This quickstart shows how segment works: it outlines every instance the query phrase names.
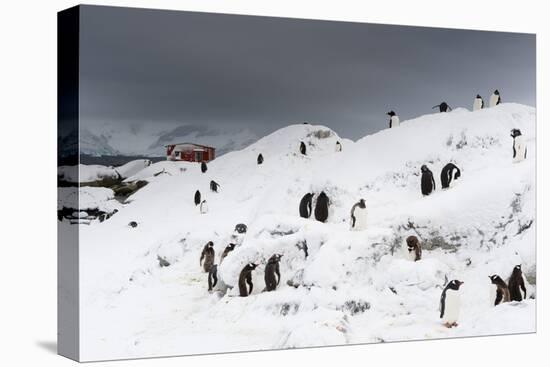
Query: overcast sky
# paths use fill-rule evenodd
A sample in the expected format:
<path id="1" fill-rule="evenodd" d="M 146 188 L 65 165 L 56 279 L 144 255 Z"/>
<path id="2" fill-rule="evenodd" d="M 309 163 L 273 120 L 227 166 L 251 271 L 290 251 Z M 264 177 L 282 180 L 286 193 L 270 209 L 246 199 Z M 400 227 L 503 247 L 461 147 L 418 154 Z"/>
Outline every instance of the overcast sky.
<path id="1" fill-rule="evenodd" d="M 107 122 L 129 128 L 138 124 L 200 124 L 227 129 L 251 128 L 259 137 L 291 123 L 316 122 L 329 126 L 342 136 L 355 139 L 387 127 L 387 111 L 394 109 L 403 120 L 434 112 L 431 107 L 445 100 L 453 107 L 463 106 L 470 109 L 475 95 L 479 93 L 487 100 L 495 88 L 500 90 L 503 101 L 535 105 L 535 35 L 470 31 L 325 21 L 105 7 L 82 6 L 81 11 L 81 107 L 80 112 L 84 125 Z"/>

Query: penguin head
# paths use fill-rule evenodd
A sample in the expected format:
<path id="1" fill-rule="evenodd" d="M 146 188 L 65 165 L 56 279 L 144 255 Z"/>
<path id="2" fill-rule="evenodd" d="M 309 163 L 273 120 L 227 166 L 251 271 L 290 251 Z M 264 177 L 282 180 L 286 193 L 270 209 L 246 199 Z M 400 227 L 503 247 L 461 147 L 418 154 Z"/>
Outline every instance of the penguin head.
<path id="1" fill-rule="evenodd" d="M 255 268 L 259 265 L 254 263 L 250 263 L 246 266 L 251 270 L 257 269 Z"/>
<path id="2" fill-rule="evenodd" d="M 428 167 L 426 165 L 422 165 L 421 168 L 421 172 L 425 172 L 429 171 Z"/>
<path id="3" fill-rule="evenodd" d="M 386 113 L 386 114 L 392 117 L 396 115 L 396 113 L 392 110 Z"/>
<path id="4" fill-rule="evenodd" d="M 455 290 L 459 290 L 460 287 L 464 282 L 457 280 L 453 280 L 448 284 L 447 288 Z"/>
<path id="5" fill-rule="evenodd" d="M 490 279 L 492 284 L 497 284 L 500 279 L 501 278 L 497 275 L 496 274 L 489 276 Z"/>
<path id="6" fill-rule="evenodd" d="M 494 92 L 495 95 L 499 95 L 499 92 L 497 88 Z"/>
<path id="7" fill-rule="evenodd" d="M 236 244 L 235 243 L 231 243 L 227 246 L 232 250 L 235 248 Z"/>
<path id="8" fill-rule="evenodd" d="M 516 265 L 514 268 L 513 272 L 516 273 L 520 273 L 522 272 L 521 265 Z"/>
<path id="9" fill-rule="evenodd" d="M 482 98 L 478 93 L 476 96 L 477 99 L 481 99 Z"/>
<path id="10" fill-rule="evenodd" d="M 514 137 L 521 136 L 522 134 L 520 130 L 521 129 L 512 129 L 511 132 L 511 137 L 516 138 Z"/>
<path id="11" fill-rule="evenodd" d="M 207 243 L 207 247 L 212 248 L 214 245 L 212 241 L 210 241 Z"/>
<path id="12" fill-rule="evenodd" d="M 364 198 L 360 199 L 359 203 L 359 207 L 363 209 L 366 208 L 366 203 L 364 199 L 362 199 Z"/>

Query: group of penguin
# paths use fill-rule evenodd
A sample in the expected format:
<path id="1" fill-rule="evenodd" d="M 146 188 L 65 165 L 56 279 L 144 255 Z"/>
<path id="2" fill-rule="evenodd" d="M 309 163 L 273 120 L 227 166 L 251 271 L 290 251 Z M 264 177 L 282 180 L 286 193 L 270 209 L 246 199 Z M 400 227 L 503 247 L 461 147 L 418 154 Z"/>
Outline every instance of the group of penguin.
<path id="1" fill-rule="evenodd" d="M 521 301 L 527 297 L 521 266 L 517 264 L 514 268 L 507 284 L 500 276 L 496 275 L 489 276 L 491 283 L 496 286 L 495 306 L 504 302 Z M 449 282 L 443 289 L 440 300 L 440 317 L 447 328 L 456 327 L 461 307 L 459 290 L 463 282 L 455 279 Z M 310 218 L 312 213 L 317 221 L 324 223 L 328 220 L 330 200 L 327 194 L 323 191 L 317 195 L 314 206 L 315 193 L 306 193 L 302 198 L 299 204 L 299 215 L 303 218 Z M 212 291 L 218 282 L 217 267 L 213 242 L 209 241 L 202 250 L 199 264 L 208 275 L 208 290 Z M 268 260 L 264 271 L 265 291 L 273 291 L 278 287 L 281 278 L 279 264 L 283 254 L 273 254 Z M 350 214 L 350 229 L 358 231 L 366 229 L 367 225 L 367 211 L 365 199 L 361 199 L 352 206 Z M 239 275 L 238 283 L 240 296 L 245 297 L 251 294 L 253 290 L 252 273 L 259 265 L 255 263 L 249 263 L 244 266 Z M 514 140 L 513 145 L 513 162 L 518 162 L 526 158 L 526 147 L 520 129 L 511 129 L 511 135 Z M 452 181 L 458 179 L 461 175 L 460 169 L 453 163 L 448 163 L 443 168 L 440 175 L 442 189 L 448 189 Z M 421 192 L 423 196 L 429 195 L 434 191 L 436 186 L 432 171 L 425 165 L 421 165 Z M 406 240 L 408 256 L 411 261 L 419 261 L 422 257 L 422 249 L 417 236 L 409 236 Z M 194 202 L 196 206 L 200 205 L 200 212 L 204 214 L 208 211 L 206 200 L 201 200 L 201 194 L 198 189 L 195 193 Z M 400 125 L 399 118 L 393 110 L 386 114 L 390 116 L 389 127 L 394 128 Z M 236 243 L 231 243 L 225 247 L 220 257 L 220 263 L 237 247 Z M 489 106 L 493 107 L 501 103 L 500 92 L 496 89 L 490 98 Z M 479 94 L 475 97 L 473 107 L 474 111 L 484 108 L 484 101 Z M 445 101 L 432 108 L 439 108 L 439 112 L 448 112 L 452 109 Z M 248 230 L 245 224 L 238 224 L 235 228 L 235 232 L 242 234 Z M 307 155 L 307 146 L 302 140 L 299 146 L 299 152 L 303 155 Z M 220 185 L 212 180 L 209 187 L 212 192 L 218 192 Z M 257 164 L 262 165 L 265 159 L 261 153 L 257 157 Z M 334 151 L 338 152 L 342 150 L 342 145 L 338 140 Z M 201 170 L 204 174 L 207 170 L 207 163 L 201 162 Z"/>

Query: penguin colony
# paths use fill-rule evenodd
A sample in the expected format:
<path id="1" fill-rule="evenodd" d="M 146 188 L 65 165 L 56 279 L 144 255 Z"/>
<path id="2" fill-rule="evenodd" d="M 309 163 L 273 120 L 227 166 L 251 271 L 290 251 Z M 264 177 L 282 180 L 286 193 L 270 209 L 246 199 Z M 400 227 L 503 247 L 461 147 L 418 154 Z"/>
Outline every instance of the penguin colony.
<path id="1" fill-rule="evenodd" d="M 504 303 L 513 301 L 520 302 L 528 297 L 520 264 L 514 267 L 507 284 L 497 273 L 489 276 L 490 284 L 495 286 L 494 298 L 490 300 L 494 306 Z M 440 318 L 446 328 L 450 328 L 458 326 L 461 305 L 460 290 L 464 282 L 455 279 L 446 284 L 441 294 L 439 305 Z M 308 219 L 313 215 L 315 220 L 324 223 L 329 219 L 329 208 L 331 201 L 326 192 L 322 191 L 318 194 L 309 191 L 300 199 L 298 211 L 301 218 Z M 199 263 L 205 273 L 208 273 L 208 291 L 213 292 L 218 284 L 218 266 L 215 262 L 214 242 L 209 241 L 202 250 Z M 281 280 L 280 263 L 283 254 L 273 254 L 266 262 L 264 269 L 265 292 L 275 291 L 279 285 Z M 245 264 L 239 275 L 238 284 L 239 296 L 244 297 L 250 296 L 255 288 L 252 279 L 252 273 L 258 270 L 260 263 L 253 262 Z M 365 199 L 361 198 L 350 209 L 350 231 L 361 231 L 367 229 L 367 205 Z M 436 184 L 432 172 L 425 163 L 420 169 L 420 191 L 423 196 L 429 196 L 436 190 Z M 519 129 L 511 129 L 511 135 L 513 142 L 513 162 L 520 162 L 528 156 L 525 142 Z M 440 175 L 441 189 L 449 189 L 454 181 L 461 177 L 460 168 L 450 162 L 443 167 Z M 420 239 L 415 236 L 410 236 L 405 239 L 408 258 L 412 262 L 422 261 L 422 248 Z M 194 197 L 194 202 L 197 207 L 200 203 L 200 212 L 206 214 L 208 210 L 203 197 L 201 201 L 201 192 L 197 190 Z M 400 124 L 399 116 L 392 110 L 386 113 L 389 117 L 389 128 L 397 128 Z M 229 243 L 221 254 L 219 263 L 229 256 L 238 245 L 234 243 Z M 501 103 L 500 93 L 496 89 L 489 99 L 489 107 L 493 107 Z M 485 103 L 479 94 L 474 98 L 473 112 L 485 108 Z M 451 112 L 451 108 L 445 101 L 431 108 L 438 108 L 440 113 Z M 239 223 L 235 227 L 234 233 L 244 234 L 248 231 L 245 224 Z M 307 155 L 307 148 L 304 142 L 300 140 L 298 149 L 301 155 Z M 303 241 L 296 246 L 308 256 L 307 242 Z M 217 193 L 220 185 L 212 180 L 210 184 L 210 190 Z M 265 157 L 259 152 L 256 161 L 257 165 L 262 165 Z M 342 144 L 337 140 L 334 152 L 342 152 Z M 201 162 L 201 172 L 205 173 L 207 169 L 206 163 Z"/>

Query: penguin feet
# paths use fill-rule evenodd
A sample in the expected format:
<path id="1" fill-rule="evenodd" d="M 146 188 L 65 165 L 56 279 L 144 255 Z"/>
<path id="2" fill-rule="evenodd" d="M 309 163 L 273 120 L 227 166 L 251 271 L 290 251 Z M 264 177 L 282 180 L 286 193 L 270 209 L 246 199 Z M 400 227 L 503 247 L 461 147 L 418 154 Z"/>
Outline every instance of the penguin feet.
<path id="1" fill-rule="evenodd" d="M 448 322 L 444 324 L 445 327 L 450 329 L 451 328 L 456 327 L 459 325 L 455 322 L 451 323 L 449 323 Z"/>

